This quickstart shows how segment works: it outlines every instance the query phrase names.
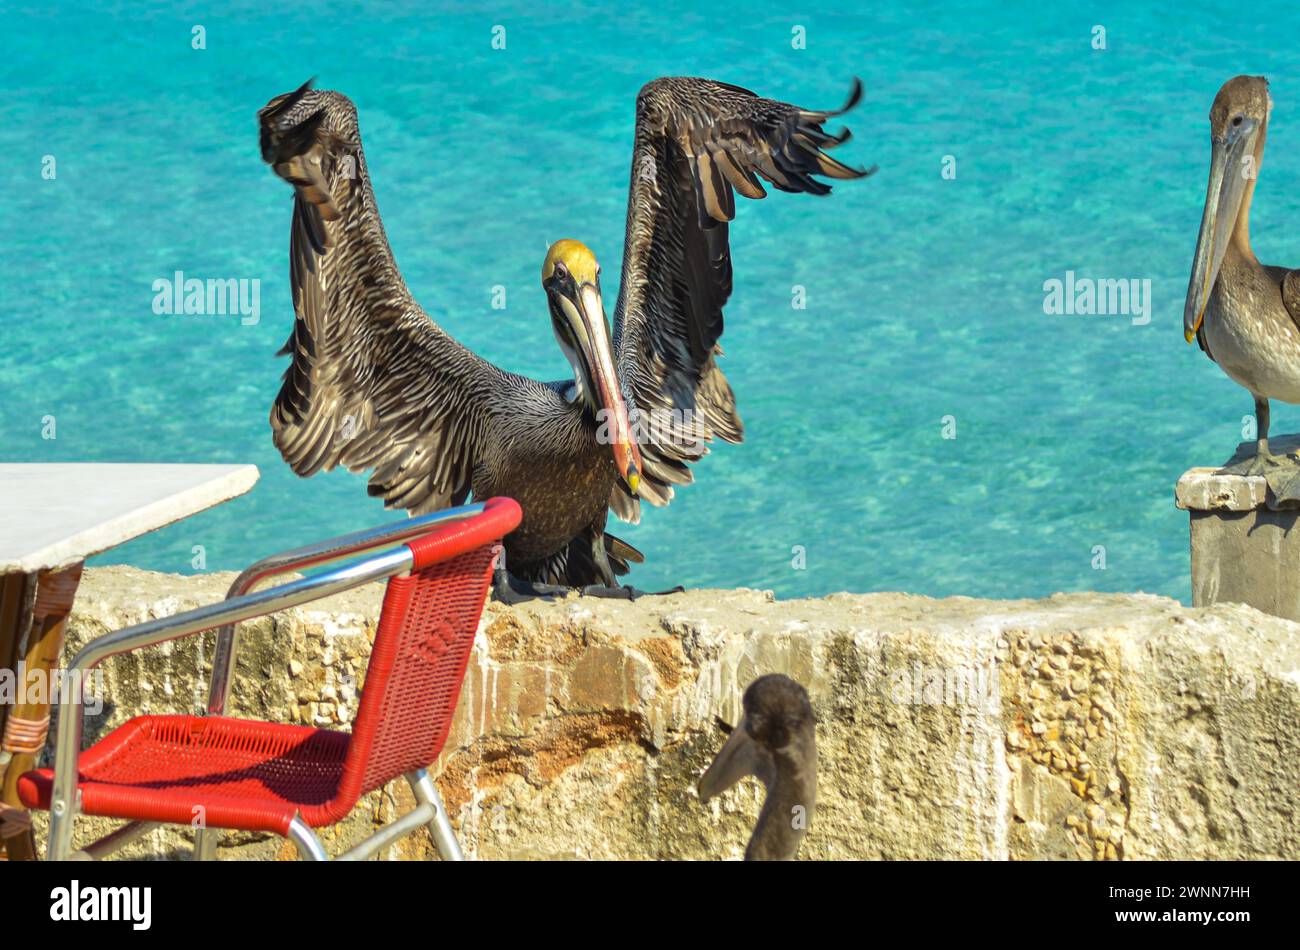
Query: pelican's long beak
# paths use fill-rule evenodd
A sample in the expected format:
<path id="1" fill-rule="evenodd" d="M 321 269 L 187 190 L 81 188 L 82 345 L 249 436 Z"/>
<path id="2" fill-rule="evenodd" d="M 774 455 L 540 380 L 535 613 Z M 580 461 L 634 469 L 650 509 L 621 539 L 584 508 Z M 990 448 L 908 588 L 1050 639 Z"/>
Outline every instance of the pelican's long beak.
<path id="1" fill-rule="evenodd" d="M 752 738 L 742 717 L 715 758 L 698 783 L 698 793 L 701 801 L 706 802 L 711 798 L 724 792 L 748 775 L 754 775 L 766 784 L 770 784 L 774 773 L 771 756 Z"/>
<path id="2" fill-rule="evenodd" d="M 619 474 L 634 495 L 638 492 L 642 467 L 640 452 L 632 433 L 627 406 L 614 367 L 612 346 L 601 294 L 597 283 L 592 281 L 570 282 L 554 289 L 553 298 L 561 312 L 563 327 L 557 321 L 557 332 L 563 347 L 576 349 L 575 371 L 584 377 L 585 396 L 590 399 L 597 413 L 598 441 L 610 445 Z M 559 331 L 568 329 L 573 339 L 566 341 Z"/>
<path id="3" fill-rule="evenodd" d="M 1252 162 L 1245 162 L 1246 155 L 1253 156 L 1258 129 L 1256 121 L 1247 118 L 1229 140 L 1212 139 L 1212 159 L 1206 200 L 1191 273 L 1184 314 L 1185 339 L 1190 343 L 1200 329 L 1212 290 L 1216 281 L 1251 178 L 1257 171 Z"/>

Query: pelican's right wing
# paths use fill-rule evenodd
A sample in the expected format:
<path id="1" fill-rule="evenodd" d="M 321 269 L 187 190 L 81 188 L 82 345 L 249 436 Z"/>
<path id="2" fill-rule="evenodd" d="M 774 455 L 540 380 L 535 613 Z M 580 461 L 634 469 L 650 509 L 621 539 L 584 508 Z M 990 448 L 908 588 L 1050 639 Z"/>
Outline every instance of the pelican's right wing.
<path id="1" fill-rule="evenodd" d="M 461 503 L 469 495 L 473 470 L 489 442 L 492 410 L 516 379 L 470 352 L 439 328 L 413 300 L 395 264 L 376 205 L 361 146 L 356 109 L 351 101 L 337 92 L 312 90 L 310 81 L 296 91 L 272 99 L 259 113 L 262 158 L 295 189 L 290 248 L 291 282 L 296 321 L 282 352 L 293 356 L 270 417 L 276 447 L 297 474 L 305 477 L 340 464 L 353 471 L 373 468 L 368 493 L 384 497 L 386 505 L 419 513 Z"/>
<path id="2" fill-rule="evenodd" d="M 735 191 L 754 200 L 765 196 L 760 177 L 782 191 L 825 195 L 832 189 L 814 176 L 842 179 L 862 178 L 875 170 L 846 167 L 825 152 L 849 140 L 848 131 L 833 136 L 822 130 L 823 122 L 854 107 L 862 93 L 856 79 L 846 104 L 839 110 L 815 111 L 760 97 L 746 89 L 706 79 L 669 77 L 649 82 L 639 93 L 621 284 L 615 318 L 614 340 L 620 377 L 639 418 L 638 435 L 643 463 L 640 496 L 656 505 L 668 504 L 676 486 L 693 480 L 689 465 L 702 458 L 714 438 L 739 443 L 743 431 L 731 387 L 716 361 L 723 328 L 723 309 L 733 288 L 728 226 L 735 213 Z M 610 502 L 624 520 L 636 520 L 640 505 L 619 483 Z"/>

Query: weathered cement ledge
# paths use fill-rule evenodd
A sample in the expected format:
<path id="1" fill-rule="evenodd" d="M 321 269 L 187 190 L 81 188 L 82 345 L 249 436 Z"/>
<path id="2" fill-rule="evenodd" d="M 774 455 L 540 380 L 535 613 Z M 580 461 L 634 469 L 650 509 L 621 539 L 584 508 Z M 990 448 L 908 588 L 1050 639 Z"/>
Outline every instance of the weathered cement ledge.
<path id="1" fill-rule="evenodd" d="M 760 591 L 698 591 L 629 603 L 584 599 L 511 608 L 488 606 L 438 780 L 468 854 L 484 858 L 712 858 L 740 856 L 762 792 L 750 781 L 705 808 L 693 784 L 724 738 L 717 721 L 735 722 L 742 687 L 761 672 L 784 671 L 807 685 L 819 718 L 820 786 L 815 824 L 803 847 L 803 858 L 1300 858 L 1300 625 L 1233 604 L 1190 610 L 1169 599 L 1143 595 L 1062 594 L 1040 601 L 939 600 L 900 594 L 837 595 L 820 600 L 776 601 Z M 231 713 L 300 722 L 345 723 L 355 711 L 357 685 L 378 615 L 377 586 L 245 625 Z M 69 652 L 95 634 L 221 598 L 232 576 L 176 577 L 120 567 L 87 571 L 72 619 Z M 107 662 L 105 713 L 87 729 L 94 736 L 135 713 L 199 709 L 211 654 L 211 635 Z M 326 844 L 334 852 L 360 836 L 363 825 L 411 807 L 404 787 L 374 794 Z M 292 857 L 292 849 L 272 836 L 226 834 L 221 857 Z M 180 856 L 187 834 L 159 830 L 148 847 Z M 423 857 L 430 851 L 424 836 L 413 836 L 388 856 Z"/>
<path id="2" fill-rule="evenodd" d="M 1281 466 L 1264 476 L 1227 475 L 1215 467 L 1196 467 L 1182 474 L 1175 487 L 1176 507 L 1189 511 L 1192 595 L 1193 606 L 1202 607 L 1222 602 L 1246 604 L 1278 617 L 1300 621 L 1300 585 L 1294 582 L 1300 567 L 1300 532 L 1293 531 L 1300 519 L 1300 507 L 1285 498 L 1290 469 Z M 1300 434 L 1275 435 L 1269 442 L 1271 451 L 1280 454 L 1300 453 Z M 1255 441 L 1240 443 L 1227 465 L 1251 459 L 1257 452 Z M 1273 488 L 1281 490 L 1284 497 L 1280 500 Z"/>

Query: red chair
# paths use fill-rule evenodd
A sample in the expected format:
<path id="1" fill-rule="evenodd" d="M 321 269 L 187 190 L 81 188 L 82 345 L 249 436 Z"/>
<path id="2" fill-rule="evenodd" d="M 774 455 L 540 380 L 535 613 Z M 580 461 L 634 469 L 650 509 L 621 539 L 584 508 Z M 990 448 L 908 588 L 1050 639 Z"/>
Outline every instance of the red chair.
<path id="1" fill-rule="evenodd" d="M 498 499 L 432 514 L 273 556 L 241 573 L 226 601 L 104 635 L 83 646 L 70 665 L 63 682 L 85 682 L 85 674 L 108 657 L 221 627 L 213 668 L 207 715 L 150 715 L 133 718 L 81 753 L 82 714 L 80 689 L 62 689 L 54 768 L 30 771 L 19 779 L 18 792 L 26 807 L 51 810 L 49 859 L 106 856 L 161 823 L 196 825 L 195 858 L 215 857 L 215 829 L 269 830 L 290 838 L 305 859 L 328 858 L 313 829 L 341 821 L 363 795 L 405 775 L 418 806 L 338 857 L 359 860 L 426 825 L 443 859 L 463 858 L 434 783 L 426 770 L 442 752 L 493 570 L 495 543 L 518 525 L 522 513 L 513 499 Z M 237 645 L 235 623 L 314 600 L 382 578 L 389 581 L 352 733 L 223 716 Z M 129 820 L 129 824 L 74 853 L 71 828 L 77 813 Z M 363 552 L 367 554 L 314 576 L 250 594 L 257 581 L 272 575 L 336 562 Z"/>

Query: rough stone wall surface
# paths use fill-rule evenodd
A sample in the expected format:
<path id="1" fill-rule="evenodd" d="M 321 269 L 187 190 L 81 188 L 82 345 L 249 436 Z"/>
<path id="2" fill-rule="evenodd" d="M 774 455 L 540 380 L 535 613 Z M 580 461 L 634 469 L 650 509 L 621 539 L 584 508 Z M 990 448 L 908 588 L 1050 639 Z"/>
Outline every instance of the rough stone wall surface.
<path id="1" fill-rule="evenodd" d="M 489 604 L 472 654 L 456 719 L 436 775 L 467 854 L 480 858 L 739 858 L 761 802 L 762 788 L 751 779 L 704 807 L 693 785 L 738 717 L 741 691 L 758 674 L 781 671 L 806 684 L 816 711 L 820 769 L 817 812 L 801 858 L 970 858 L 999 859 L 1300 858 L 1300 626 L 1236 604 L 1193 610 L 1154 595 L 1071 594 L 1035 601 L 938 600 L 905 594 L 835 595 L 819 600 L 777 601 L 765 592 L 709 590 L 623 602 L 578 598 L 512 608 Z M 355 713 L 382 592 L 374 586 L 244 625 L 230 714 L 344 728 Z M 213 638 L 210 634 L 110 660 L 104 666 L 105 709 L 86 728 L 92 738 L 139 712 L 198 711 L 204 702 Z M 232 575 L 177 577 L 123 567 L 87 571 L 72 619 L 67 652 L 109 630 L 220 599 Z M 403 783 L 368 796 L 347 822 L 323 834 L 327 850 L 340 852 L 374 825 L 414 806 Z M 275 836 L 225 833 L 221 858 L 292 858 L 294 849 Z M 188 829 L 163 829 L 130 847 L 127 856 L 186 856 Z M 430 857 L 428 837 L 419 833 L 385 852 L 387 858 Z M 83 820 L 81 841 L 105 825 Z"/>

